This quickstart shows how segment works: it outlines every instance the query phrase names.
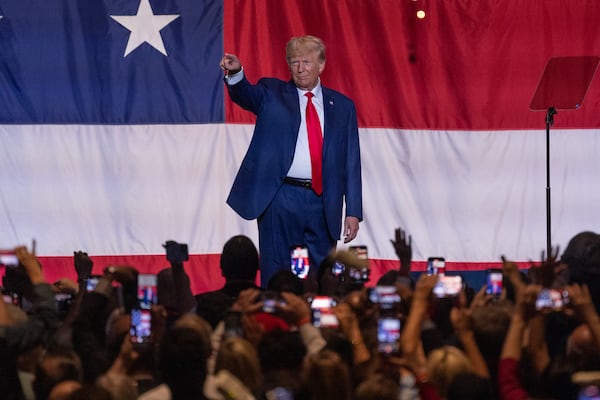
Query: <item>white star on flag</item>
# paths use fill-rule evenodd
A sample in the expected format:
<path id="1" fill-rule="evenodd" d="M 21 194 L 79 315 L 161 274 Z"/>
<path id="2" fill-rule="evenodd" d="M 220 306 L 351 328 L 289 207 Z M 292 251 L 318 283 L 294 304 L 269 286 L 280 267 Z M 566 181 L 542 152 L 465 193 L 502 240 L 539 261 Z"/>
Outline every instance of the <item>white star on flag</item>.
<path id="1" fill-rule="evenodd" d="M 138 47 L 145 42 L 149 44 L 164 55 L 167 56 L 167 54 L 160 32 L 167 25 L 181 15 L 154 15 L 152 9 L 148 0 L 141 0 L 138 10 L 136 15 L 118 16 L 111 15 L 112 18 L 130 31 L 130 35 L 124 55 L 125 57 Z"/>

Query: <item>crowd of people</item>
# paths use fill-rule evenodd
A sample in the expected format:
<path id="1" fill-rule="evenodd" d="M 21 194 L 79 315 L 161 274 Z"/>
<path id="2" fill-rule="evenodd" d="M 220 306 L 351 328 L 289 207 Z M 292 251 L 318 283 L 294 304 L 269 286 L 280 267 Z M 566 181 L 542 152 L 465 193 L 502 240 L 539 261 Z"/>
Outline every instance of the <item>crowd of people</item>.
<path id="1" fill-rule="evenodd" d="M 600 235 L 585 231 L 573 237 L 561 255 L 550 253 L 524 271 L 508 259 L 502 259 L 503 290 L 501 295 L 487 294 L 485 285 L 480 288 L 465 287 L 456 295 L 437 297 L 434 290 L 440 283 L 440 275 L 411 272 L 411 239 L 399 228 L 392 243 L 399 258 L 399 268 L 387 272 L 376 282 L 368 282 L 368 274 L 356 273 L 368 267 L 368 262 L 345 250 L 332 252 L 320 266 L 315 280 L 303 281 L 286 269 L 273 274 L 265 287 L 256 286 L 260 255 L 252 241 L 244 236 L 233 236 L 223 247 L 220 267 L 226 282 L 222 289 L 205 293 L 192 293 L 183 260 L 173 259 L 170 266 L 156 274 L 156 298 L 137 287 L 139 272 L 132 266 L 106 266 L 95 287 L 87 285 L 92 282 L 93 259 L 81 250 L 73 254 L 78 281 L 46 282 L 38 259 L 23 246 L 15 249 L 19 267 L 6 268 L 3 283 L 4 301 L 0 303 L 0 399 L 139 399 L 143 400 L 190 399 L 254 399 L 258 400 L 319 399 L 363 400 L 438 399 L 591 399 L 600 397 Z M 544 303 L 558 293 L 557 303 Z"/>

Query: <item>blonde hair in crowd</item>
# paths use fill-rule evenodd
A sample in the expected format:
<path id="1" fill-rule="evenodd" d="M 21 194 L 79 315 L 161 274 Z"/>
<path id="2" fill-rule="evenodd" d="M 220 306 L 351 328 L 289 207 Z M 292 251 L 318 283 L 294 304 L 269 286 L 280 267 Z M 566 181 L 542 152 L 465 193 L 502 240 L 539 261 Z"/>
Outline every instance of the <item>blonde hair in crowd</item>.
<path id="1" fill-rule="evenodd" d="M 436 387 L 441 396 L 445 397 L 450 386 L 455 376 L 462 373 L 468 372 L 472 372 L 472 367 L 471 363 L 463 351 L 453 346 L 445 346 L 431 351 L 428 356 L 427 361 L 427 368 L 429 372 L 429 377 L 431 381 Z"/>
<path id="2" fill-rule="evenodd" d="M 256 393 L 261 387 L 263 383 L 263 377 L 257 353 L 253 345 L 245 339 L 238 337 L 232 337 L 223 342 L 217 354 L 215 365 L 215 374 L 224 369 L 228 371 L 242 382 L 251 392 Z"/>

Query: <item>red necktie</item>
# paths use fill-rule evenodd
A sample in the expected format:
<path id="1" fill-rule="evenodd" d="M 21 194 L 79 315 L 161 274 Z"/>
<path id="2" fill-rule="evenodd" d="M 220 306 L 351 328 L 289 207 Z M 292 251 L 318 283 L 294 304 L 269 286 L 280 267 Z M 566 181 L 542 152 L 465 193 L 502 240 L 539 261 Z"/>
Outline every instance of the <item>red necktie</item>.
<path id="1" fill-rule="evenodd" d="M 320 122 L 316 109 L 311 100 L 314 94 L 308 91 L 305 95 L 308 99 L 306 110 L 306 120 L 308 136 L 308 140 L 311 159 L 312 179 L 312 185 L 313 189 L 317 195 L 322 195 L 322 150 L 323 140 Z"/>

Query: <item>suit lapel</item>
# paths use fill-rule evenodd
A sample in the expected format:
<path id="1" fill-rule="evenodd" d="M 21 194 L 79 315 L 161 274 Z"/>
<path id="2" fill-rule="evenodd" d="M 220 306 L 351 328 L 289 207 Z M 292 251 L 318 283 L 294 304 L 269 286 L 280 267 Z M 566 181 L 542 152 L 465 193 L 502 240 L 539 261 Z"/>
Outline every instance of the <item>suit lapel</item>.
<path id="1" fill-rule="evenodd" d="M 299 102 L 298 93 L 295 84 L 290 80 L 287 84 L 284 91 L 284 100 L 286 104 L 290 111 L 291 119 L 291 126 L 292 136 L 294 139 L 294 145 L 297 137 L 301 121 L 301 116 L 299 110 Z"/>

